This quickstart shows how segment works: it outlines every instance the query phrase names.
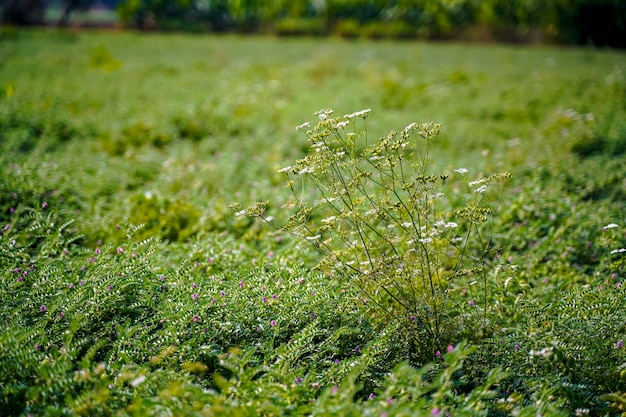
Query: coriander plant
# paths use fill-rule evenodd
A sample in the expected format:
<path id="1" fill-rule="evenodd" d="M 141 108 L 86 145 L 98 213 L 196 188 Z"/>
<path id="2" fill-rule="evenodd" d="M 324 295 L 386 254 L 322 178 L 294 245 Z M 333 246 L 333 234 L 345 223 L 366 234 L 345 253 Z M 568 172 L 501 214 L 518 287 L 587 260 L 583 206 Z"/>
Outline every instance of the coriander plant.
<path id="1" fill-rule="evenodd" d="M 460 315 L 452 294 L 463 286 L 467 287 L 484 280 L 484 262 L 489 254 L 490 245 L 484 227 L 493 211 L 492 185 L 510 178 L 508 173 L 495 174 L 468 181 L 466 169 L 455 169 L 454 175 L 459 181 L 447 181 L 451 173 L 432 173 L 431 147 L 441 125 L 433 123 L 411 123 L 399 132 L 393 131 L 375 141 L 369 140 L 366 125 L 369 109 L 336 118 L 332 117 L 333 109 L 316 112 L 319 120 L 315 127 L 306 122 L 296 128 L 307 134 L 310 145 L 309 153 L 293 165 L 279 170 L 286 175 L 293 197 L 282 206 L 291 214 L 282 229 L 311 243 L 325 255 L 319 267 L 331 274 L 350 277 L 363 295 L 364 302 L 373 307 L 375 315 L 383 321 L 399 320 L 405 323 L 411 340 L 411 347 L 421 360 L 427 360 L 452 337 L 460 322 L 453 323 L 451 319 Z M 273 222 L 272 218 L 266 214 L 268 202 L 259 202 L 246 213 Z M 468 305 L 478 307 L 473 300 Z"/>

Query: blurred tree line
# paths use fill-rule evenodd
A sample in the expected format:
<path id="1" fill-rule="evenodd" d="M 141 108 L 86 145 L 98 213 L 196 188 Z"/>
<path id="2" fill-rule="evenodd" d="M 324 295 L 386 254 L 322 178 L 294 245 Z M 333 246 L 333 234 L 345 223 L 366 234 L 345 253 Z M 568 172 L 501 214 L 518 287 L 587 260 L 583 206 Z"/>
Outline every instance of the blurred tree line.
<path id="1" fill-rule="evenodd" d="M 281 35 L 323 35 L 334 34 L 347 37 L 444 39 L 449 38 L 462 38 L 503 41 L 543 41 L 585 44 L 591 43 L 599 46 L 626 47 L 626 0 L 620 0 L 100 0 L 98 3 L 116 7 L 120 21 L 125 26 L 145 30 L 158 30 L 261 32 L 269 32 Z M 49 1 L 43 0 L 1 0 L 4 21 L 20 24 L 32 23 Z M 65 19 L 74 10 L 89 7 L 96 0 L 56 0 L 63 5 Z M 20 9 L 31 11 L 35 19 L 16 18 Z"/>
<path id="2" fill-rule="evenodd" d="M 22 26 L 35 25 L 42 25 L 45 23 L 46 11 L 50 6 L 60 8 L 62 11 L 61 17 L 58 23 L 61 27 L 67 25 L 72 12 L 79 10 L 84 11 L 97 3 L 105 7 L 114 7 L 120 2 L 115 0 L 0 0 L 0 23 L 13 24 Z"/>
<path id="3" fill-rule="evenodd" d="M 600 46 L 626 47 L 626 1 L 622 0 L 124 0 L 117 5 L 120 19 L 127 26 L 143 29 L 210 31 L 267 31 L 287 35 L 317 35 L 336 34 L 348 37 L 375 37 L 442 39 L 460 36 L 507 41 L 543 40 L 582 44 L 591 43 Z"/>

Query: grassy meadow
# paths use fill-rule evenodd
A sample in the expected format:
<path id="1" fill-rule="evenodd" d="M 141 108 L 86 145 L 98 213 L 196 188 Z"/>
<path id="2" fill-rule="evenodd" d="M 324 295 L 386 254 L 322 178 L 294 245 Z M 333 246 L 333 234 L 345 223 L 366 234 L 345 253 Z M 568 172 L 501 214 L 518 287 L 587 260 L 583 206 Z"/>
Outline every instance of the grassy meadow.
<path id="1" fill-rule="evenodd" d="M 584 48 L 293 38 L 143 34 L 125 32 L 4 31 L 0 32 L 0 408 L 3 415 L 229 415 L 514 416 L 619 415 L 626 412 L 626 299 L 622 282 L 626 277 L 626 55 L 619 51 Z M 429 294 L 421 283 L 411 281 L 390 299 L 385 280 L 400 276 L 390 268 L 371 275 L 356 269 L 336 270 L 320 267 L 329 251 L 237 210 L 267 200 L 262 216 L 281 226 L 288 223 L 292 193 L 282 170 L 312 152 L 303 123 L 326 127 L 325 108 L 370 142 L 415 123 L 442 123 L 423 164 L 447 197 L 437 206 L 416 206 L 425 217 L 460 223 L 466 206 L 478 210 L 484 190 L 471 187 L 498 173 L 510 172 L 510 180 L 490 198 L 486 219 L 469 219 L 458 231 L 478 238 L 459 253 L 453 237 L 425 251 L 450 261 L 438 265 L 439 289 Z M 314 229 L 326 221 L 312 212 L 303 220 Z M 368 200 L 393 214 L 392 200 Z M 455 257 L 472 260 L 472 267 L 461 273 Z M 407 252 L 413 240 L 396 243 L 399 252 Z M 317 194 L 296 184 L 304 200 Z M 382 239 L 379 224 L 372 220 L 370 230 Z M 372 112 L 346 119 L 342 116 L 366 109 Z M 339 250 L 360 248 L 346 240 Z M 408 305 L 396 300 L 399 293 L 412 301 Z M 409 192 L 392 195 L 418 201 Z M 363 224 L 346 217 L 348 226 Z"/>

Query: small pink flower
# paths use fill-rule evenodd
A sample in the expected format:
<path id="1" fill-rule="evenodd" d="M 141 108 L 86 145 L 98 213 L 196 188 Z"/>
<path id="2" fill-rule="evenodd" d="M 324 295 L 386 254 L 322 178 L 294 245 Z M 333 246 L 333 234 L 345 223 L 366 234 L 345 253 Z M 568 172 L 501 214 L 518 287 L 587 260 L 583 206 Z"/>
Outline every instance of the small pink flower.
<path id="1" fill-rule="evenodd" d="M 438 349 L 435 353 L 436 357 L 440 357 L 441 355 L 441 353 Z"/>
<path id="2" fill-rule="evenodd" d="M 193 290 L 194 289 L 198 288 L 197 284 L 195 283 L 193 283 L 192 286 Z"/>
<path id="3" fill-rule="evenodd" d="M 40 307 L 40 311 L 43 312 L 47 311 L 47 307 L 45 305 L 41 305 Z"/>
<path id="4" fill-rule="evenodd" d="M 220 296 L 224 297 L 225 296 L 225 292 L 223 291 L 224 290 L 220 291 Z"/>
<path id="5" fill-rule="evenodd" d="M 450 343 L 447 347 L 447 352 L 449 353 L 453 351 L 454 350 L 454 346 L 451 344 Z"/>
<path id="6" fill-rule="evenodd" d="M 618 348 L 622 348 L 623 347 L 623 343 L 622 340 L 620 340 L 616 343 L 616 347 Z"/>
<path id="7" fill-rule="evenodd" d="M 192 294 L 192 299 L 196 300 L 198 298 L 198 294 L 197 293 L 193 293 L 195 294 Z"/>
<path id="8" fill-rule="evenodd" d="M 42 204 L 42 209 L 46 209 L 44 208 L 48 207 L 48 203 L 44 201 Z"/>
<path id="9" fill-rule="evenodd" d="M 59 318 L 63 318 L 64 317 L 64 313 L 62 312 L 59 313 Z"/>
<path id="10" fill-rule="evenodd" d="M 434 407 L 431 412 L 431 413 L 433 416 L 437 416 L 439 415 L 441 411 L 438 407 Z"/>
<path id="11" fill-rule="evenodd" d="M 212 257 L 211 256 L 208 260 L 209 263 L 214 263 L 214 258 Z"/>
<path id="12" fill-rule="evenodd" d="M 74 284 L 72 283 L 70 283 L 68 287 L 70 288 L 68 289 L 73 289 L 74 288 Z"/>
<path id="13" fill-rule="evenodd" d="M 211 301 L 212 304 L 216 304 L 216 299 L 214 298 L 212 298 Z"/>
<path id="14" fill-rule="evenodd" d="M 335 395 L 336 395 L 338 391 L 338 387 L 337 386 L 333 386 L 332 389 L 332 394 Z"/>
<path id="15" fill-rule="evenodd" d="M 267 257 L 271 259 L 272 257 L 273 259 L 274 253 L 271 251 L 269 251 L 267 255 Z"/>
<path id="16" fill-rule="evenodd" d="M 196 315 L 193 316 L 193 321 L 196 322 L 199 320 L 199 317 Z"/>
<path id="17" fill-rule="evenodd" d="M 319 387 L 319 383 L 317 382 L 313 382 L 312 385 L 312 387 L 317 389 Z"/>
<path id="18" fill-rule="evenodd" d="M 360 353 L 361 351 L 361 350 L 360 346 L 356 346 L 354 350 L 356 353 Z"/>
<path id="19" fill-rule="evenodd" d="M 118 247 L 117 250 L 118 255 L 119 253 L 123 253 L 124 251 L 122 247 Z"/>
<path id="20" fill-rule="evenodd" d="M 277 324 L 276 320 L 272 320 L 270 323 L 271 328 L 272 327 L 275 327 Z"/>
<path id="21" fill-rule="evenodd" d="M 240 280 L 239 285 L 239 287 L 243 289 L 245 285 L 245 284 L 244 280 Z"/>
<path id="22" fill-rule="evenodd" d="M 370 395 L 368 397 L 369 400 L 373 400 L 375 398 L 375 394 L 374 393 L 370 393 Z"/>
<path id="23" fill-rule="evenodd" d="M 475 304 L 474 300 L 470 300 L 469 303 L 469 305 L 473 307 Z"/>

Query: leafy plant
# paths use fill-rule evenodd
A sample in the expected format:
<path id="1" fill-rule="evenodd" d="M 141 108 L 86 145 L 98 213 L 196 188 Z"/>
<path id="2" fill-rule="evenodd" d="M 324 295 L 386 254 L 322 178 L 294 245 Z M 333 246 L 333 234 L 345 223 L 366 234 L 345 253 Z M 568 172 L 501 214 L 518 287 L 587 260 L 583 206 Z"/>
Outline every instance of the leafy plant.
<path id="1" fill-rule="evenodd" d="M 462 183 L 448 183 L 449 173 L 437 175 L 430 172 L 432 143 L 441 125 L 430 123 L 422 124 L 412 123 L 400 132 L 393 131 L 372 143 L 368 142 L 366 122 L 370 109 L 332 119 L 333 110 L 322 110 L 317 113 L 320 122 L 311 130 L 308 122 L 297 128 L 306 130 L 312 148 L 306 157 L 280 171 L 286 173 L 293 198 L 283 206 L 295 211 L 281 228 L 311 243 L 325 255 L 320 267 L 332 274 L 346 275 L 354 282 L 365 298 L 373 303 L 375 312 L 383 322 L 390 319 L 402 322 L 411 333 L 418 361 L 426 361 L 454 337 L 458 337 L 458 320 L 451 296 L 460 283 L 484 279 L 483 261 L 492 249 L 482 227 L 493 213 L 489 191 L 495 183 L 500 183 L 510 178 L 508 173 L 485 176 L 473 181 L 467 181 L 465 168 L 455 170 Z M 262 202 L 247 211 L 248 215 L 262 217 L 271 222 L 266 213 L 268 202 Z M 465 200 L 460 195 L 460 188 L 465 189 Z M 444 190 L 451 191 L 446 197 Z"/>

